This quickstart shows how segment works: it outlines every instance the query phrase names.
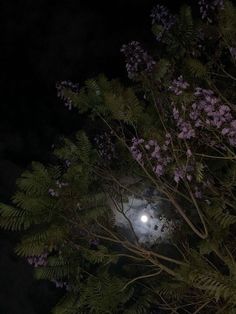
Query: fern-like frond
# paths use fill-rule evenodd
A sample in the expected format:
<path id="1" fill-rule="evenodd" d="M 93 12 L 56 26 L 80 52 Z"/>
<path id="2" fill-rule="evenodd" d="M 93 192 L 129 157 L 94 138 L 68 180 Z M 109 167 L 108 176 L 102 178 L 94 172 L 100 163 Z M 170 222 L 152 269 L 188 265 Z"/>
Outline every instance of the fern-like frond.
<path id="1" fill-rule="evenodd" d="M 32 170 L 23 172 L 21 176 L 16 182 L 19 189 L 23 191 L 29 195 L 42 195 L 47 192 L 49 188 L 51 183 L 51 179 L 49 175 L 47 170 L 41 163 L 33 162 L 32 165 Z"/>
<path id="2" fill-rule="evenodd" d="M 207 77 L 207 70 L 206 66 L 202 64 L 199 60 L 191 58 L 188 58 L 185 63 L 187 70 L 192 76 L 196 78 L 203 79 Z"/>
<path id="3" fill-rule="evenodd" d="M 5 229 L 14 231 L 25 230 L 29 228 L 32 224 L 37 222 L 38 221 L 37 216 L 28 211 L 27 210 L 18 208 L 1 203 L 0 204 L 0 226 Z"/>
<path id="4" fill-rule="evenodd" d="M 50 251 L 55 248 L 57 248 L 57 246 L 63 242 L 67 235 L 67 230 L 64 226 L 52 225 L 36 232 L 30 233 L 23 237 L 21 242 L 17 245 L 16 250 L 16 252 L 18 255 L 26 257 L 29 256 L 39 255 L 45 251 L 45 250 Z"/>

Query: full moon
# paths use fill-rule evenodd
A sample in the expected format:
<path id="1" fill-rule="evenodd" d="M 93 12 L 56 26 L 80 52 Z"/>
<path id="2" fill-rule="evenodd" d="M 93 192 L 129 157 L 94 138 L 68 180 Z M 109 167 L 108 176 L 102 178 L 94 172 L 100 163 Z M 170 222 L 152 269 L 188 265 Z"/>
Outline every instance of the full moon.
<path id="1" fill-rule="evenodd" d="M 148 216 L 146 215 L 142 215 L 141 218 L 140 218 L 143 223 L 146 223 L 148 220 Z"/>

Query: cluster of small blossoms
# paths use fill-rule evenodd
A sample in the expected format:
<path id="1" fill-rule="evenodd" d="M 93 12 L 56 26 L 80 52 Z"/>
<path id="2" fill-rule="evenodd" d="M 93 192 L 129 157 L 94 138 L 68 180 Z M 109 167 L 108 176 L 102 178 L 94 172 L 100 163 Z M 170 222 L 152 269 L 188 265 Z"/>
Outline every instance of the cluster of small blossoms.
<path id="1" fill-rule="evenodd" d="M 207 20 L 210 23 L 212 23 L 214 15 L 214 12 L 215 14 L 216 10 L 220 10 L 224 9 L 224 0 L 199 0 L 198 5 L 199 3 L 201 17 L 203 20 Z"/>
<path id="2" fill-rule="evenodd" d="M 97 146 L 98 152 L 99 154 L 103 160 L 107 160 L 109 161 L 115 158 L 115 146 L 113 142 L 112 143 L 112 139 L 111 135 L 106 132 L 104 132 L 104 133 L 95 137 L 94 140 Z"/>
<path id="3" fill-rule="evenodd" d="M 173 110 L 173 114 L 174 120 L 175 120 L 179 130 L 178 138 L 183 139 L 190 139 L 195 137 L 195 131 L 192 126 L 190 122 L 188 121 L 184 121 L 184 120 L 180 115 L 179 110 L 174 107 Z"/>
<path id="4" fill-rule="evenodd" d="M 75 84 L 70 81 L 61 81 L 63 82 L 58 82 L 56 85 L 57 92 L 57 96 L 64 101 L 66 108 L 67 106 L 70 111 L 72 108 L 72 100 L 68 97 L 65 94 L 65 89 L 70 89 L 72 92 L 77 93 L 79 92 L 79 84 L 77 83 Z"/>
<path id="5" fill-rule="evenodd" d="M 184 90 L 185 90 L 189 87 L 189 83 L 188 83 L 185 81 L 183 79 L 182 75 L 180 76 L 172 82 L 172 84 L 169 88 L 169 90 L 173 92 L 174 94 L 178 96 L 182 94 Z"/>
<path id="6" fill-rule="evenodd" d="M 150 55 L 142 48 L 140 43 L 136 41 L 133 41 L 128 44 L 122 46 L 121 51 L 124 54 L 126 63 L 126 68 L 128 73 L 128 77 L 131 79 L 135 78 L 138 74 L 142 72 L 151 73 L 153 70 L 154 66 L 156 63 Z"/>
<path id="7" fill-rule="evenodd" d="M 191 120 L 193 121 L 196 128 L 204 128 L 208 129 L 208 128 L 212 127 L 218 130 L 221 134 L 227 138 L 231 146 L 236 146 L 236 121 L 233 117 L 229 106 L 222 104 L 221 100 L 215 96 L 213 91 L 200 88 L 196 88 L 194 95 L 196 96 L 196 101 L 192 105 L 191 111 L 189 115 Z"/>
<path id="8" fill-rule="evenodd" d="M 229 106 L 222 104 L 221 100 L 215 96 L 213 91 L 200 88 L 196 88 L 194 94 L 196 98 L 195 102 L 193 103 L 189 112 L 189 120 L 186 120 L 186 115 L 184 120 L 179 111 L 175 106 L 173 109 L 173 116 L 180 131 L 178 137 L 182 139 L 190 139 L 196 137 L 196 133 L 198 129 L 202 129 L 208 130 L 213 128 L 223 136 L 227 137 L 229 144 L 236 147 L 236 121 L 233 117 Z M 214 140 L 208 138 L 207 140 L 208 144 L 212 143 L 213 146 L 215 142 Z"/>
<path id="9" fill-rule="evenodd" d="M 70 287 L 68 283 L 67 282 L 59 281 L 55 279 L 50 280 L 55 284 L 56 288 L 65 288 L 67 291 L 70 290 Z"/>
<path id="10" fill-rule="evenodd" d="M 134 159 L 138 161 L 140 164 L 144 164 L 145 159 L 148 159 L 151 163 L 152 164 L 154 173 L 159 177 L 163 175 L 164 175 L 166 166 L 170 163 L 172 159 L 168 154 L 168 149 L 171 142 L 171 137 L 169 133 L 167 133 L 165 139 L 165 140 L 162 146 L 158 145 L 157 141 L 155 140 L 150 140 L 146 141 L 143 139 L 132 138 L 132 145 L 130 148 L 130 150 Z"/>
<path id="11" fill-rule="evenodd" d="M 39 256 L 31 256 L 27 258 L 28 263 L 33 266 L 36 267 L 42 266 L 46 266 L 47 265 L 47 261 L 48 253 L 44 253 Z"/>
<path id="12" fill-rule="evenodd" d="M 192 181 L 193 176 L 192 173 L 194 172 L 194 168 L 193 165 L 189 165 L 185 166 L 179 167 L 174 170 L 174 181 L 177 183 L 179 183 L 180 180 L 184 180 L 187 179 L 189 182 Z"/>
<path id="13" fill-rule="evenodd" d="M 194 175 L 196 171 L 195 163 L 193 161 L 191 164 L 182 166 L 183 167 L 177 167 L 174 171 L 174 180 L 177 184 L 178 182 L 186 180 L 193 183 L 193 189 L 194 189 L 193 193 L 196 199 L 201 199 L 203 198 L 203 190 L 209 186 L 206 184 L 201 185 L 203 186 L 196 185 L 196 180 L 194 180 Z"/>
<path id="14" fill-rule="evenodd" d="M 161 26 L 162 28 L 162 29 L 158 35 L 157 34 L 156 38 L 159 42 L 164 33 L 164 32 L 169 31 L 176 22 L 176 18 L 173 14 L 172 16 L 169 11 L 165 6 L 157 4 L 154 8 L 153 8 L 150 16 L 152 19 L 152 24 L 156 24 Z"/>

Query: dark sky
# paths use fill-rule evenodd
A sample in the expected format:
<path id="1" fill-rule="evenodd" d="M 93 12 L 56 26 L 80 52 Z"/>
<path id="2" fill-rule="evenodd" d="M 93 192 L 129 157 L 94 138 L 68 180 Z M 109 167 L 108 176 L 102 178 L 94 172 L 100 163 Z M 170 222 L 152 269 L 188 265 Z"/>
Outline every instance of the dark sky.
<path id="1" fill-rule="evenodd" d="M 56 98 L 55 82 L 59 80 L 71 80 L 81 82 L 88 77 L 92 77 L 99 73 L 104 72 L 111 77 L 125 75 L 125 67 L 121 58 L 120 49 L 122 44 L 133 39 L 149 41 L 151 37 L 149 13 L 153 3 L 151 0 L 137 1 L 78 1 L 21 0 L 23 1 L 1 1 L 1 9 L 1 46 L 1 60 L 0 83 L 2 93 L 1 100 L 0 125 L 0 141 L 3 141 L 5 149 L 2 149 L 3 158 L 9 157 L 23 163 L 46 153 L 42 148 L 49 149 L 56 132 L 69 133 L 78 128 L 77 122 L 78 117 L 68 112 Z M 23 150 L 28 153 L 22 155 Z M 8 138 L 8 143 L 4 142 Z"/>
<path id="2" fill-rule="evenodd" d="M 82 83 L 85 79 L 103 72 L 111 78 L 116 77 L 126 77 L 125 65 L 120 52 L 121 45 L 132 40 L 142 41 L 147 46 L 155 41 L 151 33 L 150 9 L 158 2 L 151 0 L 86 1 L 74 0 L 6 0 L 0 2 L 0 88 L 1 92 L 0 103 L 0 201 L 7 201 L 14 190 L 14 183 L 16 178 L 24 168 L 33 160 L 48 161 L 50 148 L 57 135 L 62 134 L 68 135 L 82 127 L 84 120 L 74 112 L 69 112 L 56 97 L 55 82 L 62 80 L 69 80 Z M 27 314 L 48 313 L 51 303 L 55 302 L 56 294 L 47 284 L 33 281 L 31 271 L 25 262 L 17 258 L 13 252 L 13 248 L 18 237 L 1 231 L 0 236 L 0 314 Z M 174 10 L 184 1 L 175 1 L 162 1 Z"/>
<path id="3" fill-rule="evenodd" d="M 120 51 L 121 45 L 135 39 L 148 44 L 154 39 L 150 30 L 150 10 L 157 1 L 149 0 L 121 0 L 117 1 L 43 0 L 12 0 L 10 1 L 1 1 L 0 8 L 1 16 L 0 20 L 1 24 L 0 83 L 2 94 L 0 107 L 0 158 L 6 158 L 23 165 L 34 159 L 46 160 L 48 151 L 57 133 L 69 134 L 78 128 L 78 115 L 67 111 L 56 97 L 55 82 L 62 80 L 70 80 L 82 83 L 85 78 L 92 77 L 103 71 L 108 77 L 126 76 L 125 67 Z M 179 1 L 163 1 L 174 9 L 179 6 Z"/>

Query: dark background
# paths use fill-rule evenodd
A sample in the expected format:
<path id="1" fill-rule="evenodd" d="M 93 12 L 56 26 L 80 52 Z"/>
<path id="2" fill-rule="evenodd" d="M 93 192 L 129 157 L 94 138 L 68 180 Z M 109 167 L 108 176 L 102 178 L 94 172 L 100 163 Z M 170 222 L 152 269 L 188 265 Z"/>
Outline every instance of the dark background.
<path id="1" fill-rule="evenodd" d="M 93 77 L 102 72 L 110 78 L 119 77 L 127 80 L 124 61 L 120 52 L 121 45 L 135 39 L 141 42 L 147 47 L 156 41 L 150 30 L 151 26 L 150 11 L 157 2 L 152 0 L 87 1 L 71 0 L 6 0 L 0 2 L 0 89 L 1 93 L 0 102 L 0 201 L 8 202 L 15 188 L 15 180 L 29 163 L 33 160 L 47 162 L 51 151 L 51 146 L 60 134 L 69 135 L 85 125 L 83 119 L 74 111 L 68 111 L 57 98 L 55 86 L 57 81 L 70 80 L 83 84 L 84 79 Z M 15 255 L 13 249 L 20 235 L 1 231 L 0 236 L 0 314 L 31 314 L 42 313 L 47 314 L 62 292 L 55 289 L 53 285 L 46 282 L 37 282 L 33 280 L 31 267 L 26 262 Z M 183 1 L 171 1 L 161 1 L 175 11 Z"/>

